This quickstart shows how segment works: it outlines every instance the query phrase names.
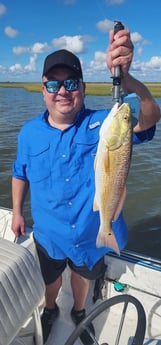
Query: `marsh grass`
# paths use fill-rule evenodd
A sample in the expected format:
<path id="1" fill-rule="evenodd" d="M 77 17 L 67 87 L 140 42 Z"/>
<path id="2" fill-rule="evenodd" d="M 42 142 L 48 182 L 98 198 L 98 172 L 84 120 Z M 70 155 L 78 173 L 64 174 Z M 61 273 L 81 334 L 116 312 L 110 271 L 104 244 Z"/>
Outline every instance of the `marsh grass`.
<path id="1" fill-rule="evenodd" d="M 110 83 L 86 83 L 86 95 L 101 96 L 110 96 L 111 94 L 112 84 Z M 0 82 L 0 87 L 13 88 L 23 88 L 31 92 L 41 92 L 41 83 L 36 82 L 30 83 L 2 82 Z M 158 82 L 154 83 L 145 83 L 152 95 L 156 98 L 161 97 L 161 83 L 156 83 Z"/>
<path id="2" fill-rule="evenodd" d="M 34 82 L 30 83 L 24 83 L 18 82 L 20 83 L 12 82 L 0 82 L 0 87 L 13 88 L 23 88 L 28 91 L 33 92 L 41 92 L 41 83 Z"/>

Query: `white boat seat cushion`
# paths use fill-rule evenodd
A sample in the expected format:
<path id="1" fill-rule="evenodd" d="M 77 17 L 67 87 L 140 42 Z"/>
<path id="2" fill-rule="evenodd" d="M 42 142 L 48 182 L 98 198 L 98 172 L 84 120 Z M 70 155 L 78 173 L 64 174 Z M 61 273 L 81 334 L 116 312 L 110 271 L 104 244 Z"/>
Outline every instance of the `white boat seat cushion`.
<path id="1" fill-rule="evenodd" d="M 44 295 L 45 288 L 39 267 L 36 261 L 30 251 L 22 246 L 4 239 L 0 238 L 0 345 L 9 345 L 18 333 L 21 328 L 28 318 L 33 312 L 40 302 Z"/>

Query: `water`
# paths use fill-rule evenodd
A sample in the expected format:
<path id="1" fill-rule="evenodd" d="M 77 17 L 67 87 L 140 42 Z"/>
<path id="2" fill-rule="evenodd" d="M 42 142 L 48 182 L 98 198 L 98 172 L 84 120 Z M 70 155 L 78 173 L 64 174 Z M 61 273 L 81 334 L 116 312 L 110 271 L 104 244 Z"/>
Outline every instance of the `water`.
<path id="1" fill-rule="evenodd" d="M 161 156 L 160 151 L 161 123 L 159 122 L 157 128 L 156 134 L 153 140 L 145 144 L 135 146 L 133 150 L 132 161 L 127 186 L 127 196 L 124 208 L 124 214 L 129 230 L 129 240 L 126 248 L 161 259 L 160 241 L 161 235 L 161 191 L 160 187 L 161 177 Z M 29 119 L 35 116 L 45 109 L 42 93 L 32 93 L 28 92 L 23 89 L 4 88 L 0 88 L 0 179 L 0 207 L 12 208 L 11 193 L 11 175 L 12 163 L 16 155 L 17 139 L 18 132 L 23 124 Z M 87 96 L 85 102 L 88 107 L 97 109 L 111 106 L 111 97 L 101 97 Z M 29 195 L 25 204 L 24 211 L 28 226 L 32 225 L 30 210 Z M 157 101 L 161 107 L 161 98 L 157 99 Z"/>

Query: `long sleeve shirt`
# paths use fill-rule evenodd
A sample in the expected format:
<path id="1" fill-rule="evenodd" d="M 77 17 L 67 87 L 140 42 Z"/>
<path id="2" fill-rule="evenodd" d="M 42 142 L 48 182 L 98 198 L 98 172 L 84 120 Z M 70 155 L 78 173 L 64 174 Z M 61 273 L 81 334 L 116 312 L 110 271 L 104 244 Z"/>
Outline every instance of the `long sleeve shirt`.
<path id="1" fill-rule="evenodd" d="M 17 156 L 13 166 L 13 176 L 17 179 L 28 180 L 30 187 L 32 218 L 34 222 L 33 226 L 34 236 L 37 241 L 46 249 L 50 257 L 58 259 L 69 258 L 78 266 L 86 264 L 90 270 L 98 260 L 112 249 L 103 247 L 98 249 L 96 246 L 96 239 L 99 228 L 100 220 L 98 211 L 93 212 L 93 202 L 95 191 L 94 166 L 94 161 L 98 144 L 100 126 L 110 110 L 94 110 L 84 109 L 77 116 L 74 122 L 63 131 L 53 127 L 48 122 L 48 110 L 26 123 L 21 130 L 18 137 L 18 145 Z M 120 250 L 124 248 L 127 242 L 128 232 L 123 216 L 122 211 L 117 220 L 112 223 L 112 228 L 119 246 Z M 137 135 L 133 133 L 133 143 L 136 144 L 152 139 L 155 131 L 155 126 L 150 129 Z"/>

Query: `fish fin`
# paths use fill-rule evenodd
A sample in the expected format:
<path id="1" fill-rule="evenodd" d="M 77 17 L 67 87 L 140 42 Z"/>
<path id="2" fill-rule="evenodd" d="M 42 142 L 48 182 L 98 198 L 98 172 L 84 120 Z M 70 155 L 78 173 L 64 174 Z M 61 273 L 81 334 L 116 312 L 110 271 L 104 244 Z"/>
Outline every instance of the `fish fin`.
<path id="1" fill-rule="evenodd" d="M 118 218 L 121 211 L 122 211 L 123 207 L 126 197 L 126 185 L 124 188 L 121 196 L 120 199 L 118 206 L 114 215 L 113 221 L 117 220 L 117 218 Z"/>
<path id="2" fill-rule="evenodd" d="M 97 160 L 98 155 L 97 152 L 94 160 L 94 170 L 96 170 Z"/>
<path id="3" fill-rule="evenodd" d="M 93 211 L 98 211 L 99 209 L 96 199 L 96 197 L 94 197 L 93 207 Z"/>
<path id="4" fill-rule="evenodd" d="M 120 251 L 114 234 L 112 230 L 112 228 L 109 233 L 102 231 L 100 227 L 100 229 L 96 240 L 96 246 L 99 247 L 108 247 L 112 249 L 119 255 L 120 255 Z"/>

